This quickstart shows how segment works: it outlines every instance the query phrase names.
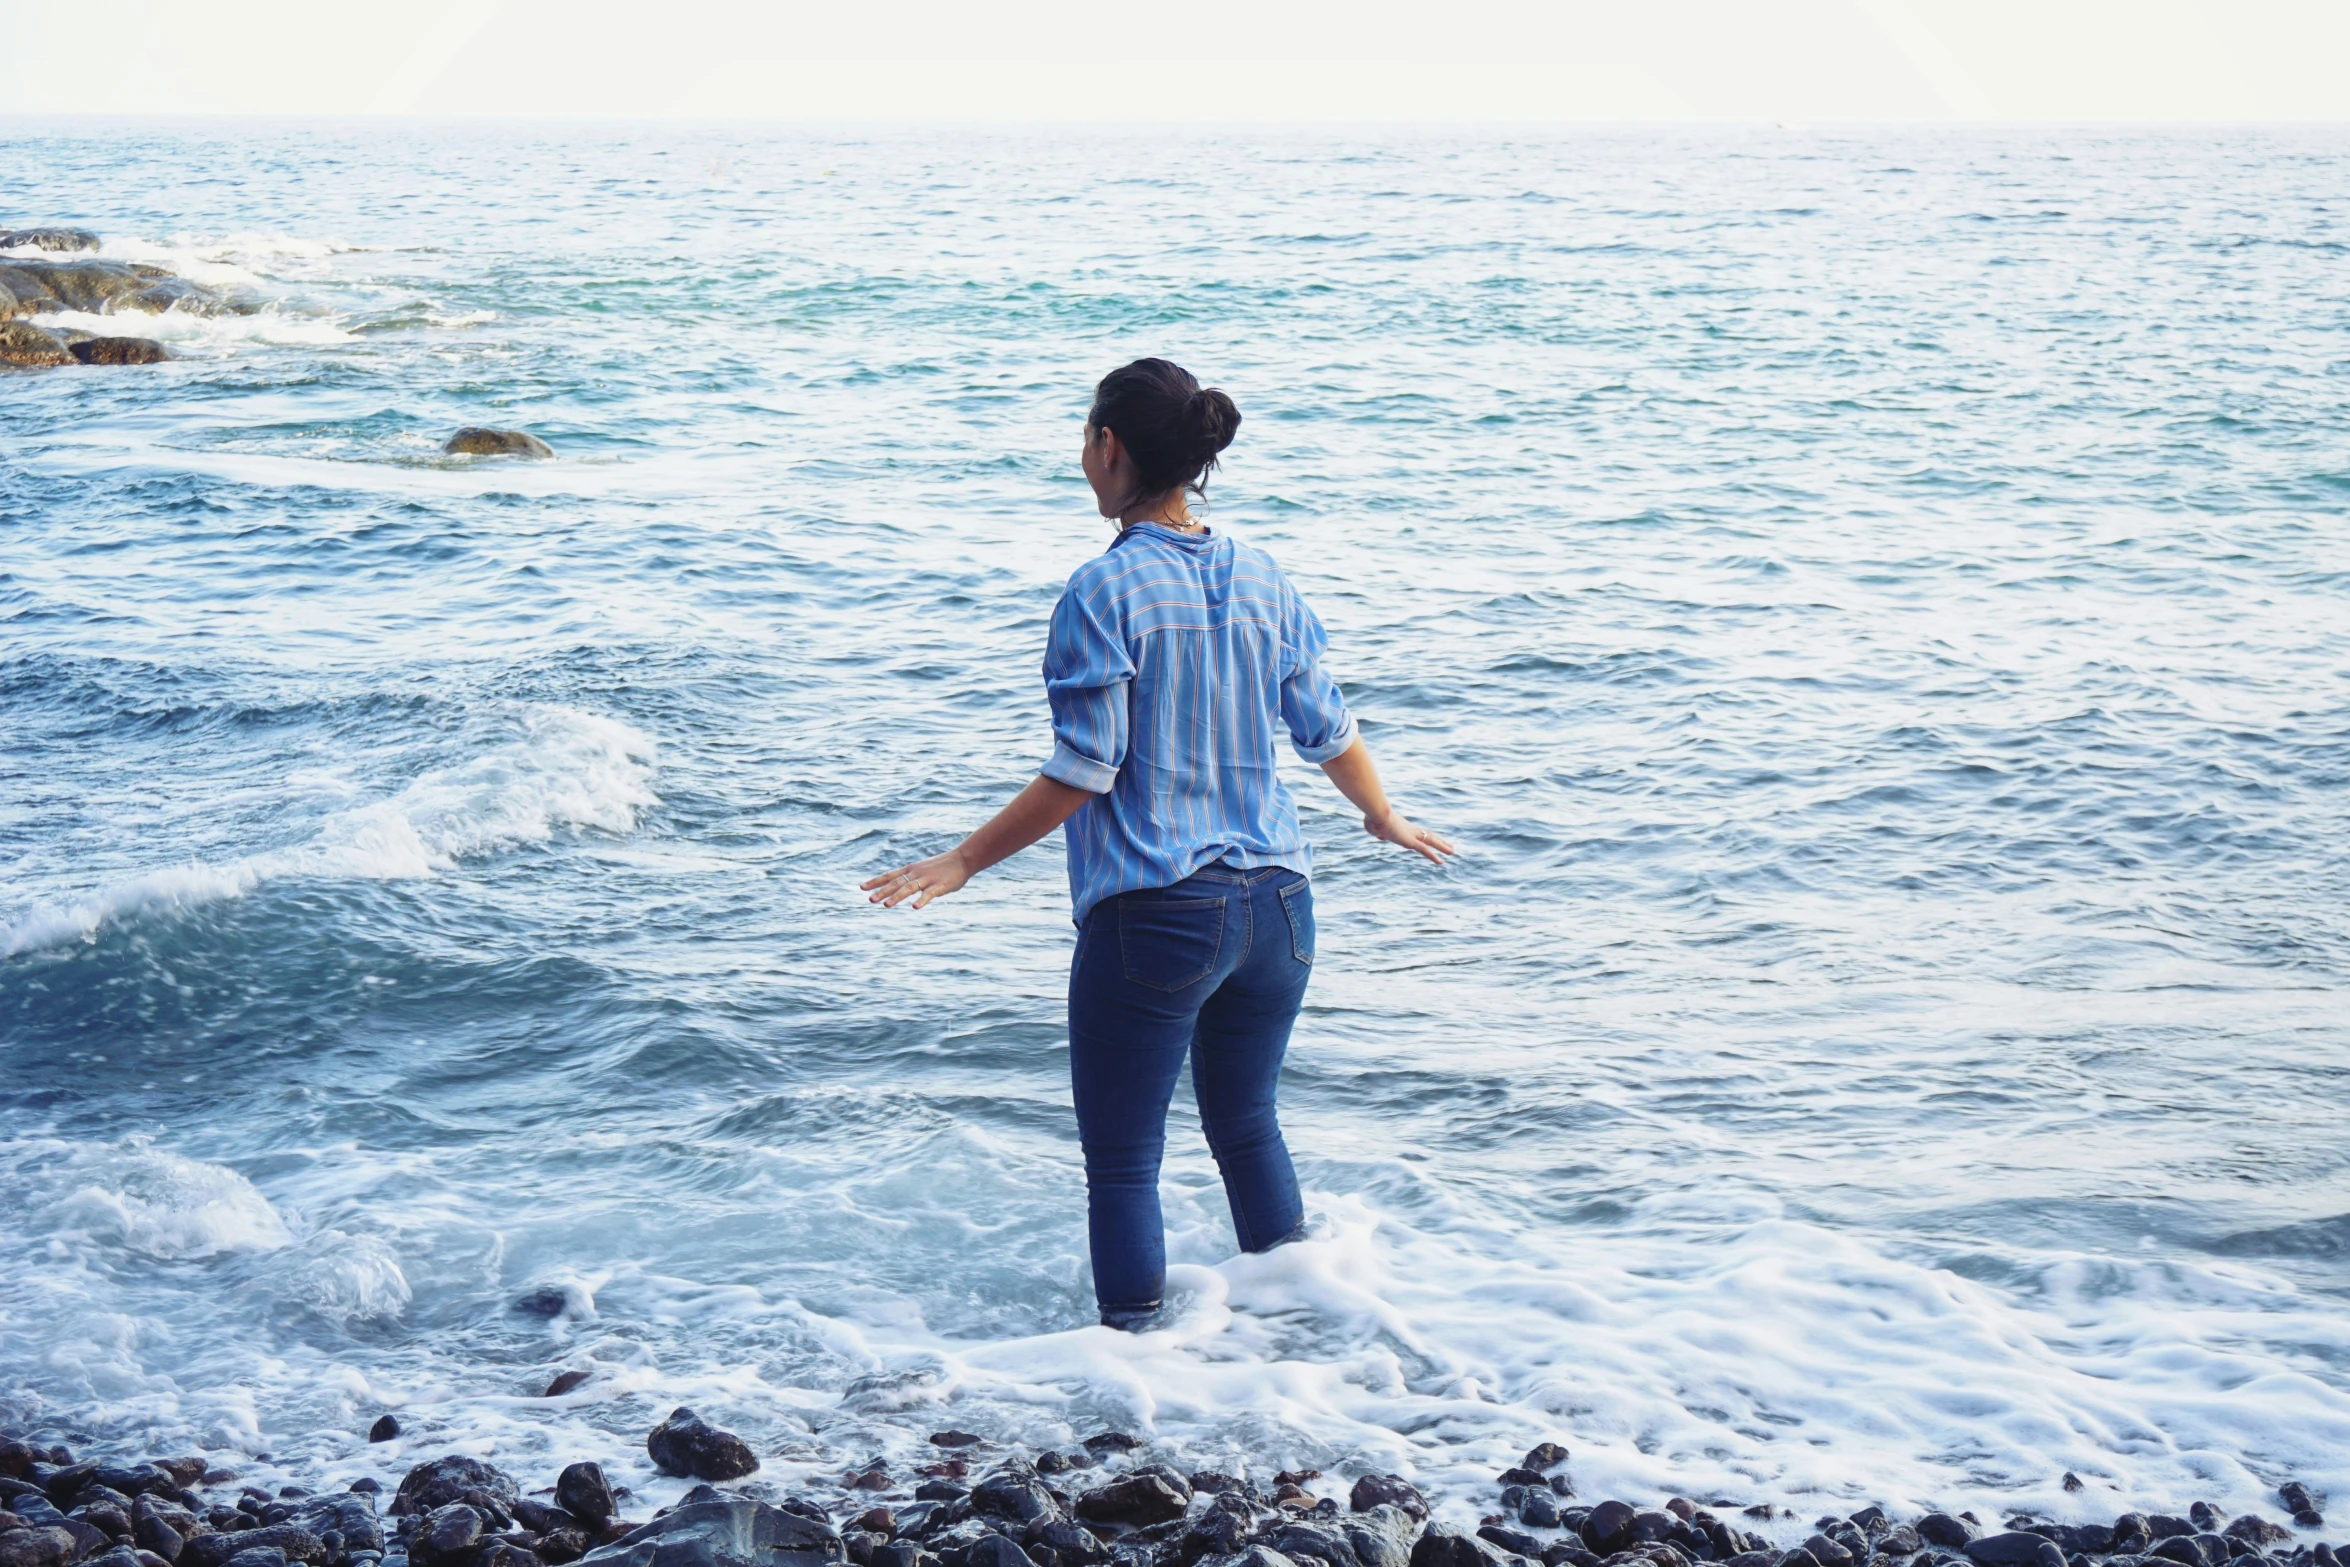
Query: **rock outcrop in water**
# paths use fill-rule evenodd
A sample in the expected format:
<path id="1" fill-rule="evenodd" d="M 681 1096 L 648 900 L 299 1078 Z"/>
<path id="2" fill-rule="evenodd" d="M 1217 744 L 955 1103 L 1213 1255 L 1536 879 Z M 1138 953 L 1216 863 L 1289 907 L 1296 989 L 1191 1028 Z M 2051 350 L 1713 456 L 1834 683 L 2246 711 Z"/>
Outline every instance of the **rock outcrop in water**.
<path id="1" fill-rule="evenodd" d="M 53 226 L 6 230 L 0 230 L 0 249 L 29 248 L 52 252 L 97 251 L 101 243 L 99 236 L 90 230 L 68 227 Z"/>
<path id="2" fill-rule="evenodd" d="M 1614 1498 L 1573 1506 L 1564 1447 L 1545 1442 L 1498 1477 L 1499 1505 L 1470 1533 L 1432 1519 L 1429 1498 L 1397 1475 L 1361 1475 L 1341 1500 L 1307 1490 L 1318 1471 L 1279 1472 L 1272 1490 L 1228 1472 L 1180 1473 L 1136 1451 L 1131 1439 L 1095 1440 L 1082 1449 L 1005 1457 L 968 1486 L 961 1456 L 927 1466 L 912 1498 L 876 1502 L 875 1489 L 903 1498 L 905 1485 L 874 1463 L 822 1488 L 819 1499 L 764 1500 L 700 1484 L 644 1525 L 615 1518 L 617 1494 L 595 1464 L 571 1464 L 551 1488 L 528 1493 L 512 1475 L 480 1459 L 448 1455 L 412 1467 L 379 1519 L 372 1478 L 332 1494 L 233 1488 L 236 1478 L 195 1458 L 138 1463 L 79 1460 L 66 1449 L 0 1441 L 0 1567 L 551 1567 L 575 1561 L 595 1567 L 1536 1567 L 2253 1567 L 2348 1567 L 2330 1546 L 2251 1513 L 2231 1520 L 2199 1501 L 2183 1515 L 2125 1513 L 2110 1523 L 2059 1524 L 2017 1515 L 1988 1527 L 1970 1513 L 1932 1513 L 1901 1523 L 1876 1506 L 1818 1518 L 1800 1544 L 1773 1545 L 1726 1516 L 1739 1504 L 1669 1498 L 1653 1508 Z M 747 1445 L 680 1409 L 657 1430 L 673 1464 L 716 1451 L 723 1467 L 758 1464 Z M 2304 1530 L 2322 1527 L 2321 1498 L 2291 1481 L 2278 1494 Z M 1764 1520 L 1793 1515 L 1758 1503 L 1738 1515 Z"/>
<path id="3" fill-rule="evenodd" d="M 203 316 L 242 312 L 245 307 L 225 295 L 151 264 L 98 260 L 54 261 L 0 259 L 0 310 L 13 317 L 69 310 L 92 314 L 155 313 L 174 309 Z"/>
<path id="4" fill-rule="evenodd" d="M 0 256 L 0 364 L 34 369 L 66 365 L 145 365 L 173 357 L 161 342 L 146 337 L 102 335 L 43 324 L 35 318 L 66 311 L 89 314 L 160 313 L 173 310 L 204 315 L 247 312 L 251 307 L 155 265 L 99 260 L 52 260 Z M 99 237 L 85 230 L 62 227 L 0 231 L 0 249 L 28 247 L 54 252 L 97 250 Z"/>
<path id="5" fill-rule="evenodd" d="M 510 455 L 534 458 L 548 458 L 554 455 L 550 446 L 542 440 L 525 432 L 484 427 L 464 427 L 455 432 L 443 446 L 444 453 L 456 455 Z"/>
<path id="6" fill-rule="evenodd" d="M 23 320 L 0 321 L 0 363 L 28 367 L 41 367 L 76 363 L 75 357 L 69 345 L 62 336 Z"/>

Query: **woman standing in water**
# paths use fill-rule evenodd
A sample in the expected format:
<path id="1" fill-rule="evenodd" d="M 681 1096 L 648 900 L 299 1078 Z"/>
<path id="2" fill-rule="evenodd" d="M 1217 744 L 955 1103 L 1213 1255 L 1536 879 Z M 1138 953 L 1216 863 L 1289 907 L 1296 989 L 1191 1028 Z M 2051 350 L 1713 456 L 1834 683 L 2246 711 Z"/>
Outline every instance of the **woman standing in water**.
<path id="1" fill-rule="evenodd" d="M 1091 1256 L 1102 1322 L 1129 1331 L 1145 1326 L 1162 1303 L 1165 1257 L 1158 1185 L 1169 1102 L 1188 1052 L 1204 1130 L 1222 1174 L 1240 1246 L 1255 1253 L 1299 1237 L 1305 1221 L 1298 1186 L 1276 1115 L 1277 1077 L 1315 952 L 1309 850 L 1276 767 L 1276 728 L 1361 811 L 1367 832 L 1440 864 L 1453 846 L 1395 811 L 1335 683 L 1319 666 L 1326 639 L 1321 623 L 1268 556 L 1194 521 L 1187 506 L 1241 423 L 1232 399 L 1164 359 L 1140 359 L 1102 379 L 1087 420 L 1081 462 L 1102 514 L 1120 525 L 1112 545 L 1073 574 L 1054 612 L 1044 667 L 1056 747 L 1035 781 L 956 848 L 864 882 L 873 902 L 922 908 L 1064 824 L 1077 937 L 1068 1003 L 1074 1097 L 1088 1181 Z"/>

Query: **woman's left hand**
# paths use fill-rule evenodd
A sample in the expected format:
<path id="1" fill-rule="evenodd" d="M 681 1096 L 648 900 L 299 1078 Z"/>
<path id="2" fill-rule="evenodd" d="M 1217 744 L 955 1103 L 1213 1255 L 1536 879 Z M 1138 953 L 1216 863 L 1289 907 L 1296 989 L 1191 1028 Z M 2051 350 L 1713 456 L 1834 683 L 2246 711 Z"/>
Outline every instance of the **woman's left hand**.
<path id="1" fill-rule="evenodd" d="M 869 902 L 892 908 L 911 897 L 915 909 L 919 910 L 936 899 L 958 890 L 970 879 L 960 848 L 919 861 L 860 883 L 860 889 L 870 892 Z"/>

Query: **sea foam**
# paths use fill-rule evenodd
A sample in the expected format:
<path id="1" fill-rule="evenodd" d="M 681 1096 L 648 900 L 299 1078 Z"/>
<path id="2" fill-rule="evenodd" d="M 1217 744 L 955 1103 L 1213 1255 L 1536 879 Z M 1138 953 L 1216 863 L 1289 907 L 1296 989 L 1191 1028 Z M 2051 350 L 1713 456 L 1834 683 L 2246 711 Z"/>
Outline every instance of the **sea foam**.
<path id="1" fill-rule="evenodd" d="M 659 803 L 651 788 L 656 746 L 644 733 L 616 720 L 562 707 L 526 709 L 512 725 L 520 733 L 460 762 L 424 771 L 387 799 L 335 811 L 319 822 L 308 841 L 221 864 L 191 862 L 143 873 L 66 904 L 36 908 L 0 930 L 0 957 L 92 936 L 108 923 L 137 915 L 166 914 L 245 895 L 266 882 L 287 878 L 410 879 L 448 872 L 469 858 L 546 841 L 571 828 L 617 834 L 632 831 L 642 812 Z"/>

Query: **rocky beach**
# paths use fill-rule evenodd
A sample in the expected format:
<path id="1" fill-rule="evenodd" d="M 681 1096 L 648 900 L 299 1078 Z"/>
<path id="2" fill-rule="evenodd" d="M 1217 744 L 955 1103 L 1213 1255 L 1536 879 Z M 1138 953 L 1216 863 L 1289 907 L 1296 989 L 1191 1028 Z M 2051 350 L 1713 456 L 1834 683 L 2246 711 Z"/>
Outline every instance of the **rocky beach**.
<path id="1" fill-rule="evenodd" d="M 1396 1474 L 1325 1475 L 1313 1469 L 1186 1473 L 1133 1434 L 1104 1430 L 1064 1449 L 1014 1451 L 965 1430 L 931 1432 L 920 1462 L 870 1464 L 787 1487 L 759 1478 L 763 1463 L 744 1440 L 679 1407 L 646 1436 L 652 1470 L 687 1487 L 664 1507 L 611 1480 L 596 1461 L 573 1462 L 553 1476 L 516 1475 L 486 1459 L 452 1453 L 413 1464 L 391 1484 L 365 1474 L 340 1486 L 256 1485 L 206 1455 L 143 1459 L 89 1454 L 17 1434 L 0 1441 L 0 1567 L 712 1567 L 1596 1567 L 2329 1567 L 2340 1567 L 2315 1496 L 2295 1481 L 2277 1491 L 2291 1526 L 2251 1512 L 2230 1519 L 2199 1499 L 2177 1514 L 2126 1512 L 2108 1522 L 1960 1511 L 1899 1518 L 1875 1504 L 1810 1520 L 1787 1505 L 1737 1498 L 1578 1499 L 1565 1445 L 1541 1442 L 1476 1498 L 1432 1498 Z M 368 1436 L 377 1445 L 400 1438 L 397 1418 L 381 1417 Z M 1481 1509 L 1475 1524 L 1443 1515 Z"/>

